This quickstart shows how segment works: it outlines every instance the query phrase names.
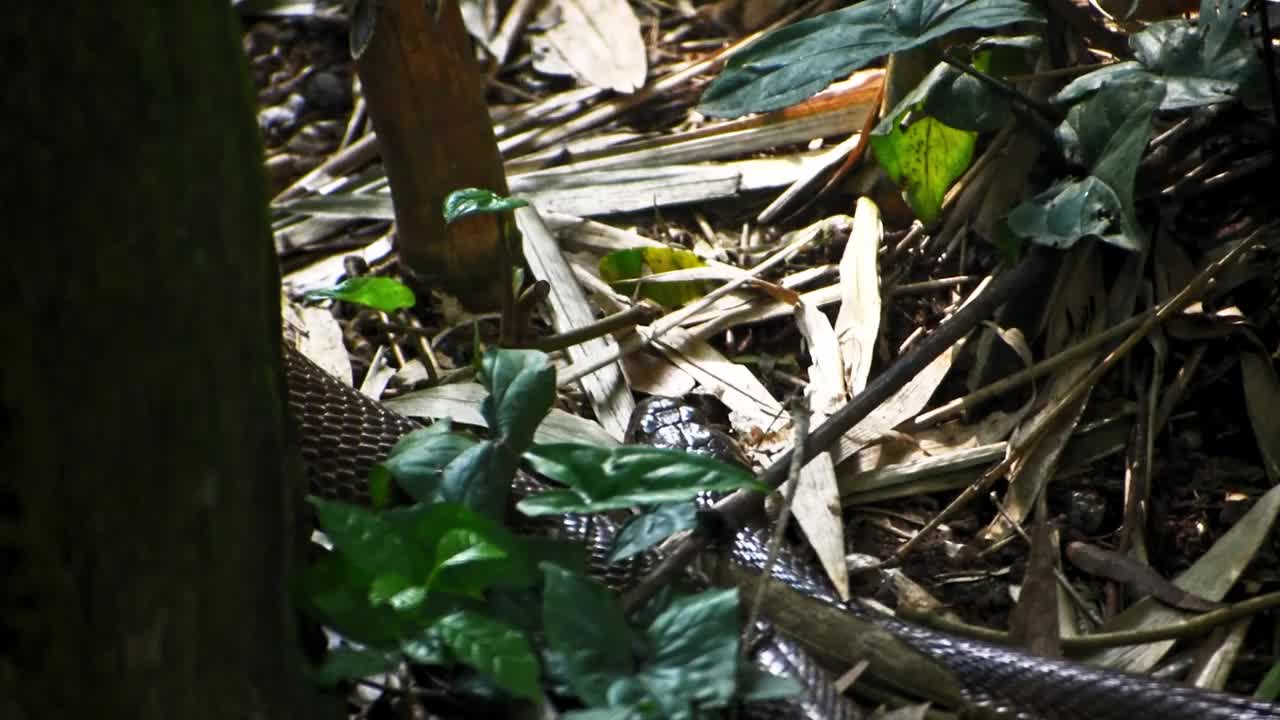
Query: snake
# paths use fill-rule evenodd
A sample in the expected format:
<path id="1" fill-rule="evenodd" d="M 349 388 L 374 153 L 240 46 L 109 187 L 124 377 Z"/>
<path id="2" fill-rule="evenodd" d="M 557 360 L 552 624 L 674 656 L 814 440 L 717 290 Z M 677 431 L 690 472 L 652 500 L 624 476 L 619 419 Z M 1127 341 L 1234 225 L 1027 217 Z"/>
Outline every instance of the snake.
<path id="1" fill-rule="evenodd" d="M 841 601 L 812 561 L 785 546 L 770 567 L 771 575 L 802 594 L 844 610 L 893 635 L 921 655 L 949 672 L 961 687 L 966 713 L 980 717 L 1016 720 L 1134 720 L 1139 717 L 1166 720 L 1280 720 L 1280 706 L 1232 694 L 1170 683 L 1144 675 L 1024 653 L 1015 649 L 948 634 L 871 609 L 857 600 Z M 286 342 L 284 353 L 289 407 L 300 429 L 301 454 L 312 494 L 352 501 L 367 497 L 368 470 L 382 460 L 401 437 L 423 426 L 369 398 L 331 376 Z M 805 690 L 789 709 L 772 716 L 797 716 L 812 720 L 850 720 L 859 716 L 858 708 L 834 688 L 830 675 L 794 642 L 774 632 L 755 648 L 755 661 L 768 671 L 795 678 Z M 697 452 L 727 452 L 718 436 L 703 429 L 692 414 L 664 400 L 639 403 L 630 425 L 641 430 L 647 443 Z M 729 542 L 731 560 L 758 572 L 767 559 L 767 528 L 740 528 Z M 590 523 L 588 533 L 579 537 L 597 558 L 607 552 L 607 523 Z"/>

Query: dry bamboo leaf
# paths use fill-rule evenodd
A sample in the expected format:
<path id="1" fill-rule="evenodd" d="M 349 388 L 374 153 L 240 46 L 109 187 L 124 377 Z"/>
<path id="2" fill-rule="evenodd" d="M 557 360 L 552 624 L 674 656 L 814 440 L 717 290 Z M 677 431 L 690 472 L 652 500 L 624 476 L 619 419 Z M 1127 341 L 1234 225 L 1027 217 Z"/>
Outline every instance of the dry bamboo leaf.
<path id="1" fill-rule="evenodd" d="M 828 451 L 816 454 L 802 469 L 792 504 L 792 511 L 840 596 L 848 600 L 848 570 L 845 560 L 844 530 L 833 460 Z M 836 334 L 825 314 L 802 303 L 796 303 L 795 308 L 796 323 L 807 342 L 811 362 L 808 371 L 810 381 L 807 392 L 813 425 L 821 424 L 847 400 L 844 370 Z"/>
<path id="2" fill-rule="evenodd" d="M 1280 485 L 1269 490 L 1246 514 L 1185 572 L 1174 580 L 1175 584 L 1187 591 L 1212 600 L 1220 600 L 1237 580 L 1261 547 L 1270 542 L 1277 513 L 1280 509 Z M 1168 640 L 1136 646 L 1115 647 L 1089 653 L 1079 659 L 1090 663 L 1138 672 L 1146 672 L 1163 658 L 1176 641 Z M 1184 619 L 1187 614 L 1149 598 L 1140 601 L 1107 622 L 1100 630 L 1107 631 L 1135 630 L 1159 627 Z"/>
<path id="3" fill-rule="evenodd" d="M 636 352 L 622 357 L 622 367 L 628 385 L 632 390 L 652 395 L 672 397 L 685 397 L 696 388 L 698 381 L 665 359 L 647 352 Z"/>
<path id="4" fill-rule="evenodd" d="M 332 376 L 350 385 L 352 381 L 353 373 L 349 355 L 344 345 L 342 328 L 329 310 L 317 307 L 306 307 L 286 300 L 282 305 L 286 339 L 305 356 Z"/>
<path id="5" fill-rule="evenodd" d="M 740 437 L 748 438 L 768 433 L 775 436 L 752 448 L 772 452 L 782 440 L 776 431 L 789 424 L 789 417 L 783 407 L 749 369 L 727 359 L 705 341 L 694 338 L 682 329 L 674 328 L 654 342 L 654 347 L 675 365 L 697 379 L 702 390 L 718 398 L 730 409 L 730 422 Z"/>
<path id="6" fill-rule="evenodd" d="M 845 384 L 850 395 L 856 395 L 864 389 L 872 365 L 881 315 L 881 303 L 878 272 L 877 253 L 883 238 L 883 228 L 878 209 L 874 202 L 865 196 L 858 199 L 851 232 L 839 265 L 841 304 L 835 325 L 845 370 Z"/>
<path id="7" fill-rule="evenodd" d="M 542 36 L 573 76 L 585 84 L 611 89 L 621 93 L 631 93 L 643 86 L 647 72 L 647 57 L 639 23 L 627 0 L 551 0 L 539 18 L 539 24 L 547 27 Z"/>
<path id="8" fill-rule="evenodd" d="M 815 423 L 819 423 L 842 406 L 849 397 L 845 383 L 845 373 L 841 355 L 841 347 L 834 330 L 827 316 L 817 309 L 802 302 L 796 302 L 794 309 L 797 326 L 807 345 L 811 363 L 808 369 L 809 383 L 808 393 L 810 406 L 815 418 Z"/>
<path id="9" fill-rule="evenodd" d="M 562 333 L 591 323 L 595 319 L 582 288 L 554 240 L 533 209 L 527 207 L 515 210 L 515 217 L 523 238 L 524 255 L 534 276 L 548 282 L 551 288 L 548 301 L 555 330 Z M 620 364 L 613 362 L 581 379 L 581 383 L 601 424 L 614 439 L 622 439 L 635 406 L 633 399 L 624 382 Z M 571 346 L 566 351 L 573 363 L 589 363 L 595 358 L 616 353 L 617 345 L 611 337 L 601 337 Z"/>
<path id="10" fill-rule="evenodd" d="M 358 251 L 348 249 L 328 256 L 284 276 L 281 283 L 289 296 L 297 296 L 312 290 L 330 288 L 337 284 L 338 278 L 346 274 L 344 263 L 346 259 L 354 255 L 361 258 L 370 265 L 375 265 L 392 252 L 392 246 L 389 236 L 384 236 Z"/>
<path id="11" fill-rule="evenodd" d="M 549 212 L 580 216 L 590 216 L 649 210 L 653 208 L 737 196 L 743 192 L 782 186 L 794 181 L 803 168 L 809 152 L 763 158 L 756 158 L 723 163 L 592 171 L 573 175 L 529 174 L 511 176 L 510 192 Z"/>
<path id="12" fill-rule="evenodd" d="M 829 452 L 821 452 L 802 468 L 792 504 L 792 512 L 838 593 L 844 601 L 849 599 L 849 585 L 848 567 L 845 560 L 845 533 L 833 460 Z M 820 421 L 820 416 L 815 414 L 814 421 Z"/>
<path id="13" fill-rule="evenodd" d="M 1232 623 L 1215 629 L 1203 642 L 1195 664 L 1184 681 L 1201 687 L 1224 688 L 1243 650 L 1247 632 L 1253 617 L 1244 617 Z M 1212 644 L 1212 649 L 1206 652 L 1205 644 Z"/>

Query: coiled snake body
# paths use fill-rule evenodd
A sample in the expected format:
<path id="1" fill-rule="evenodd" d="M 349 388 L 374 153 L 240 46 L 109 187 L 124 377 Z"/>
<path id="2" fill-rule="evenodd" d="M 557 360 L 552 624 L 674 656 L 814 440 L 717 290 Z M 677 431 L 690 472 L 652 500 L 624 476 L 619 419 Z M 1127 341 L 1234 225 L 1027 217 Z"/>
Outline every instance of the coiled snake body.
<path id="1" fill-rule="evenodd" d="M 981 714 L 994 717 L 1054 720 L 1133 720 L 1144 717 L 1165 720 L 1280 720 L 1280 707 L 1238 696 L 1165 683 L 1148 677 L 1023 654 L 1012 649 L 955 637 L 873 612 L 854 602 L 843 607 L 892 633 L 925 656 L 951 672 L 964 687 L 966 698 Z M 398 439 L 420 425 L 395 413 L 330 377 L 286 343 L 285 355 L 290 406 L 301 427 L 303 457 L 314 494 L 349 499 L 363 497 L 368 469 L 384 457 Z M 800 712 L 809 717 L 836 720 L 853 717 L 856 710 L 833 690 L 827 676 L 791 644 L 781 641 L 765 644 L 757 653 L 757 662 L 795 677 L 808 689 Z M 797 556 L 784 552 L 774 568 L 774 575 L 805 594 L 833 604 L 840 604 L 819 574 Z M 735 537 L 731 554 L 736 561 L 752 568 L 762 568 L 766 554 L 762 531 L 744 530 Z"/>

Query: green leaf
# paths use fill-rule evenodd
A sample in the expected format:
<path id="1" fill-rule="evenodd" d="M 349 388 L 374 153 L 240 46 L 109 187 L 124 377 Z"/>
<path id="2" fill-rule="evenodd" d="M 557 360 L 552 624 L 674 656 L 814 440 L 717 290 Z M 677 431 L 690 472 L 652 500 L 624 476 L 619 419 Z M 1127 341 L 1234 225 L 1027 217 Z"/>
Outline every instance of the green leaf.
<path id="1" fill-rule="evenodd" d="M 660 273 L 683 269 L 706 267 L 706 263 L 691 251 L 664 247 L 643 247 L 611 252 L 599 261 L 599 270 L 602 278 L 624 294 L 630 294 L 630 283 L 622 282 L 638 280 L 651 273 Z M 667 308 L 679 307 L 705 295 L 709 287 L 708 283 L 701 281 L 679 281 L 681 282 L 640 283 L 638 294 Z"/>
<path id="2" fill-rule="evenodd" d="M 1008 216 L 1008 226 L 1017 234 L 1049 247 L 1068 248 L 1081 238 L 1091 236 L 1104 237 L 1123 212 L 1120 201 L 1110 187 L 1093 176 L 1080 181 L 1067 181 L 1061 182 L 1012 210 Z"/>
<path id="3" fill-rule="evenodd" d="M 480 671 L 492 679 L 501 687 L 514 695 L 538 702 L 542 701 L 542 692 L 538 682 L 539 666 L 527 639 L 521 632 L 482 614 L 471 611 L 460 611 L 443 617 L 432 626 L 433 630 L 461 662 Z"/>
<path id="4" fill-rule="evenodd" d="M 664 504 L 689 500 L 706 491 L 728 491 L 744 488 L 764 490 L 749 472 L 711 458 L 679 451 L 637 446 L 625 446 L 611 449 L 568 443 L 533 446 L 524 456 L 536 471 L 568 486 L 569 490 L 552 491 L 522 500 L 517 507 L 527 515 L 559 514 L 568 512 L 589 513 L 627 508 L 638 505 Z"/>
<path id="5" fill-rule="evenodd" d="M 563 658 L 571 687 L 588 705 L 605 705 L 608 688 L 616 678 L 632 674 L 635 664 L 631 655 L 632 633 L 616 599 L 608 589 L 593 580 L 549 564 L 543 564 L 544 592 L 542 605 L 543 625 L 549 648 Z"/>
<path id="6" fill-rule="evenodd" d="M 358 506 L 312 497 L 308 499 L 315 508 L 318 524 L 328 537 L 336 550 L 342 553 L 354 567 L 372 576 L 397 575 L 408 578 L 416 576 L 418 567 L 413 559 L 419 556 L 402 524 L 395 521 L 405 516 L 394 511 L 376 512 Z"/>
<path id="7" fill-rule="evenodd" d="M 329 552 L 324 554 L 305 570 L 300 579 L 298 596 L 308 614 L 352 640 L 372 647 L 390 650 L 395 648 L 403 635 L 411 630 L 412 623 L 386 606 L 375 607 L 370 602 L 368 590 L 372 577 L 349 562 L 347 558 L 336 552 Z"/>
<path id="8" fill-rule="evenodd" d="M 653 657 L 636 675 L 649 689 L 651 695 L 670 717 L 687 711 L 687 707 L 723 707 L 733 700 L 737 683 L 739 634 L 737 589 L 707 591 L 696 595 L 675 599 L 667 610 L 660 614 L 644 632 L 655 651 Z"/>
<path id="9" fill-rule="evenodd" d="M 697 523 L 697 508 L 693 503 L 685 502 L 665 505 L 632 518 L 623 526 L 616 536 L 607 558 L 608 562 L 613 563 L 626 559 L 645 551 L 677 532 L 695 527 Z"/>
<path id="10" fill-rule="evenodd" d="M 950 65 L 939 64 L 908 97 L 924 99 L 919 109 L 927 115 L 954 129 L 979 132 L 997 130 L 1005 124 L 1010 113 L 1009 100 L 975 77 L 961 72 Z M 1016 65 L 1015 57 L 1026 55 L 1020 46 L 996 47 L 978 52 L 973 61 L 974 68 L 997 77 L 1002 75 L 992 70 L 996 57 L 1004 58 L 1000 64 L 1011 67 Z"/>
<path id="11" fill-rule="evenodd" d="M 384 462 L 375 468 L 375 473 L 380 468 L 391 475 L 402 489 L 418 502 L 431 502 L 440 500 L 440 484 L 444 469 L 460 455 L 477 444 L 477 440 L 465 435 L 450 432 L 450 422 L 442 420 L 427 428 L 410 433 L 397 442 Z"/>
<path id="12" fill-rule="evenodd" d="M 504 446 L 489 441 L 476 444 L 462 453 L 443 470 L 438 496 L 444 501 L 458 503 L 490 518 L 499 519 L 505 514 L 512 479 L 520 458 Z"/>
<path id="13" fill-rule="evenodd" d="M 372 605 L 392 605 L 394 609 L 401 610 L 406 608 L 404 606 L 396 607 L 396 602 L 392 600 L 406 591 L 417 590 L 418 601 L 416 605 L 420 605 L 425 598 L 425 593 L 419 586 L 415 586 L 409 578 L 393 573 L 376 577 L 369 587 L 369 600 Z"/>
<path id="14" fill-rule="evenodd" d="M 466 188 L 451 192 L 444 201 L 443 211 L 446 224 L 450 224 L 460 219 L 471 215 L 500 213 L 528 206 L 528 202 L 517 198 L 504 197 L 485 189 L 477 188 Z"/>
<path id="15" fill-rule="evenodd" d="M 484 589 L 496 583 L 502 577 L 495 561 L 508 559 L 509 552 L 497 544 L 490 542 L 480 533 L 468 528 L 452 528 L 445 531 L 435 549 L 435 566 L 426 584 L 429 589 L 442 575 L 450 579 L 445 584 L 450 591 L 478 598 Z M 473 566 L 470 570 L 480 570 L 480 572 L 448 572 L 452 569 L 460 569 L 469 565 Z"/>
<path id="16" fill-rule="evenodd" d="M 482 403 L 481 412 L 489 426 L 496 434 L 498 442 L 507 446 L 518 456 L 530 445 L 535 430 L 548 413 L 555 398 L 556 378 L 555 370 L 544 353 L 531 350 L 496 349 L 485 352 L 480 365 L 479 380 L 489 391 L 490 395 Z"/>
<path id="17" fill-rule="evenodd" d="M 1162 110 L 1186 109 L 1230 100 L 1240 96 L 1248 100 L 1260 99 L 1262 91 L 1262 66 L 1253 47 L 1238 21 L 1248 0 L 1203 0 L 1197 25 L 1183 18 L 1155 23 L 1129 39 L 1137 60 L 1108 66 L 1078 78 L 1062 89 L 1052 100 L 1059 103 L 1072 103 L 1108 84 L 1126 82 L 1153 82 L 1164 86 L 1165 92 L 1160 104 Z"/>
<path id="18" fill-rule="evenodd" d="M 717 117 L 735 117 L 752 112 L 764 112 L 793 105 L 820 91 L 837 78 L 843 77 L 882 56 L 916 47 L 959 29 L 987 29 L 1019 22 L 1042 22 L 1038 12 L 1019 0 L 865 0 L 850 7 L 831 12 L 778 29 L 731 56 L 722 74 L 708 87 L 698 111 Z"/>
<path id="19" fill-rule="evenodd" d="M 924 100 L 931 89 L 961 81 L 946 65 L 939 65 L 876 127 L 869 141 L 877 160 L 889 178 L 902 189 L 908 204 L 919 219 L 927 225 L 937 218 L 946 192 L 970 165 L 977 138 L 976 132 L 953 129 L 924 113 Z"/>
<path id="20" fill-rule="evenodd" d="M 416 299 L 412 291 L 401 282 L 392 278 L 382 277 L 357 277 L 348 279 L 333 288 L 309 291 L 303 298 L 308 301 L 314 301 L 318 299 L 334 299 L 369 307 L 384 312 L 388 312 L 411 307 L 415 304 Z"/>
<path id="21" fill-rule="evenodd" d="M 376 510 L 380 510 L 389 506 L 393 497 L 393 488 L 394 478 L 386 467 L 380 464 L 374 466 L 370 471 L 368 483 L 369 505 Z"/>
<path id="22" fill-rule="evenodd" d="M 342 645 L 328 652 L 321 666 L 315 673 L 314 677 L 321 686 L 332 686 L 344 681 L 356 680 L 386 672 L 394 668 L 401 661 L 396 653 L 373 649 L 357 648 L 346 645 Z"/>
<path id="23" fill-rule="evenodd" d="M 1139 162 L 1150 138 L 1152 117 L 1163 96 L 1163 86 L 1155 83 L 1129 83 L 1121 85 L 1108 85 L 1085 101 L 1071 108 L 1066 119 L 1055 133 L 1067 156 L 1090 169 L 1092 175 L 1111 189 L 1120 205 L 1118 222 L 1111 232 L 1099 236 L 1108 242 L 1130 250 L 1142 248 L 1146 242 L 1146 235 L 1137 222 L 1133 199 L 1133 188 Z"/>
<path id="24" fill-rule="evenodd" d="M 526 550 L 527 540 L 515 535 L 501 524 L 462 505 L 449 503 L 425 506 L 419 512 L 416 529 L 421 554 L 430 558 L 430 570 L 422 576 L 432 592 L 445 592 L 468 597 L 478 597 L 481 592 L 492 587 L 511 587 L 530 586 L 537 582 L 538 576 Z"/>

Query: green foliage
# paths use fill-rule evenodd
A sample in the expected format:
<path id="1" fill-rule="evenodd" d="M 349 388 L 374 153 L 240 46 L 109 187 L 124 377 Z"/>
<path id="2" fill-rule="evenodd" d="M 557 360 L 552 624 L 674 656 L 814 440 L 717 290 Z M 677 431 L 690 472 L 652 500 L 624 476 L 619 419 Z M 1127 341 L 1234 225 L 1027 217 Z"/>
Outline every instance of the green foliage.
<path id="1" fill-rule="evenodd" d="M 528 206 L 528 202 L 522 199 L 505 197 L 482 188 L 465 188 L 449 193 L 443 204 L 443 213 L 447 225 L 470 215 L 500 213 Z"/>
<path id="2" fill-rule="evenodd" d="M 715 591 L 673 599 L 628 621 L 612 593 L 586 575 L 584 547 L 550 538 L 518 536 L 501 524 L 516 463 L 523 453 L 573 481 L 570 503 L 555 492 L 527 500 L 537 509 L 556 504 L 581 510 L 685 500 L 708 488 L 721 490 L 754 485 L 747 473 L 700 456 L 641 448 L 612 451 L 572 444 L 531 447 L 533 433 L 550 408 L 555 392 L 555 370 L 539 352 L 500 350 L 487 352 L 478 364 L 480 378 L 490 392 L 481 410 L 492 430 L 489 440 L 460 434 L 446 422 L 406 435 L 373 474 L 380 484 L 397 483 L 416 504 L 376 510 L 313 498 L 317 521 L 333 545 L 301 578 L 305 609 L 354 644 L 335 651 L 317 673 L 319 682 L 331 683 L 391 669 L 405 657 L 421 663 L 470 668 L 473 686 L 525 701 L 545 703 L 544 683 L 577 696 L 588 709 L 566 713 L 567 717 L 696 718 L 741 696 L 762 700 L 793 692 L 795 686 L 744 667 L 738 653 L 737 592 Z M 684 525 L 688 519 L 654 522 L 637 543 L 650 543 Z M 672 516 L 686 517 L 689 505 Z"/>
<path id="3" fill-rule="evenodd" d="M 1050 188 L 1011 211 L 1006 226 L 1013 235 L 1060 248 L 1091 236 L 1130 250 L 1142 248 L 1146 241 L 1134 207 L 1133 184 L 1156 109 L 1181 109 L 1238 98 L 1253 104 L 1263 99 L 1262 70 L 1258 55 L 1239 21 L 1248 0 L 1202 0 L 1198 22 L 1178 19 L 1153 24 L 1129 39 L 1137 59 L 1105 67 L 1071 82 L 1053 100 L 1069 108 L 1055 135 L 1060 155 L 1085 169 L 1085 178 L 1059 178 Z M 821 15 L 774 31 L 735 54 L 705 94 L 700 108 L 705 114 L 728 117 L 786 107 L 807 98 L 840 77 L 884 55 L 919 47 L 938 54 L 931 42 L 956 29 L 996 27 L 1039 19 L 1031 8 L 1015 0 L 865 0 L 850 7 Z M 1009 87 L 992 87 L 1003 75 L 1025 72 L 1025 50 L 1038 46 L 1038 37 L 1021 36 L 1009 38 L 985 38 L 972 45 L 973 64 L 962 72 L 941 64 L 878 125 L 870 140 L 874 154 L 888 176 L 902 188 L 909 206 L 925 224 L 935 221 L 946 193 L 968 166 L 978 133 L 1003 126 L 1017 92 Z M 1038 129 L 1047 120 L 1062 121 L 1056 109 L 1020 96 L 1021 110 L 1039 115 Z"/>
<path id="4" fill-rule="evenodd" d="M 744 488 L 768 491 L 744 470 L 705 456 L 694 455 L 674 450 L 636 446 L 610 448 L 565 443 L 534 446 L 524 455 L 536 471 L 567 486 L 567 489 L 550 491 L 521 501 L 518 506 L 521 512 L 533 516 L 569 513 L 591 513 L 622 509 L 640 505 L 680 502 L 693 499 L 701 492 L 734 490 Z"/>
<path id="5" fill-rule="evenodd" d="M 1148 81 L 1105 86 L 1085 101 L 1073 107 L 1056 134 L 1066 156 L 1090 170 L 1085 180 L 1061 182 L 1013 210 L 1008 217 L 1009 226 L 1016 233 L 1048 245 L 1065 247 L 1084 236 L 1095 236 L 1125 249 L 1136 250 L 1146 245 L 1145 232 L 1138 226 L 1133 200 L 1133 188 L 1138 164 L 1149 140 L 1152 117 L 1160 102 L 1164 87 Z"/>
<path id="6" fill-rule="evenodd" d="M 634 517 L 627 522 L 620 530 L 608 557 L 611 563 L 626 559 L 645 551 L 675 533 L 695 527 L 697 520 L 697 508 L 691 501 L 664 505 Z"/>
<path id="7" fill-rule="evenodd" d="M 333 288 L 312 291 L 303 296 L 305 300 L 331 299 L 340 300 L 386 312 L 412 307 L 417 301 L 412 291 L 398 280 L 384 277 L 358 277 L 348 279 Z"/>
<path id="8" fill-rule="evenodd" d="M 987 29 L 1020 22 L 1042 22 L 1034 8 L 1018 0 L 866 0 L 846 8 L 831 12 L 776 30 L 731 56 L 723 72 L 708 88 L 698 109 L 705 114 L 720 117 L 736 117 L 747 113 L 769 111 L 793 105 L 824 89 L 829 83 L 889 54 L 909 50 L 961 29 Z"/>
<path id="9" fill-rule="evenodd" d="M 969 166 L 977 138 L 977 132 L 956 129 L 925 113 L 924 103 L 932 89 L 942 95 L 942 86 L 954 86 L 958 73 L 946 65 L 938 65 L 874 130 L 870 139 L 871 148 L 887 176 L 902 189 L 907 203 L 922 222 L 929 224 L 936 219 L 947 191 Z"/>
<path id="10" fill-rule="evenodd" d="M 1074 103 L 1107 85 L 1134 82 L 1157 83 L 1165 90 L 1160 106 L 1162 110 L 1186 109 L 1225 101 L 1238 97 L 1248 100 L 1261 97 L 1263 77 L 1261 63 L 1239 21 L 1242 10 L 1247 6 L 1247 0 L 1203 0 L 1197 25 L 1182 18 L 1155 23 L 1129 38 L 1136 60 L 1110 65 L 1078 78 L 1061 90 L 1054 99 L 1061 104 Z"/>

